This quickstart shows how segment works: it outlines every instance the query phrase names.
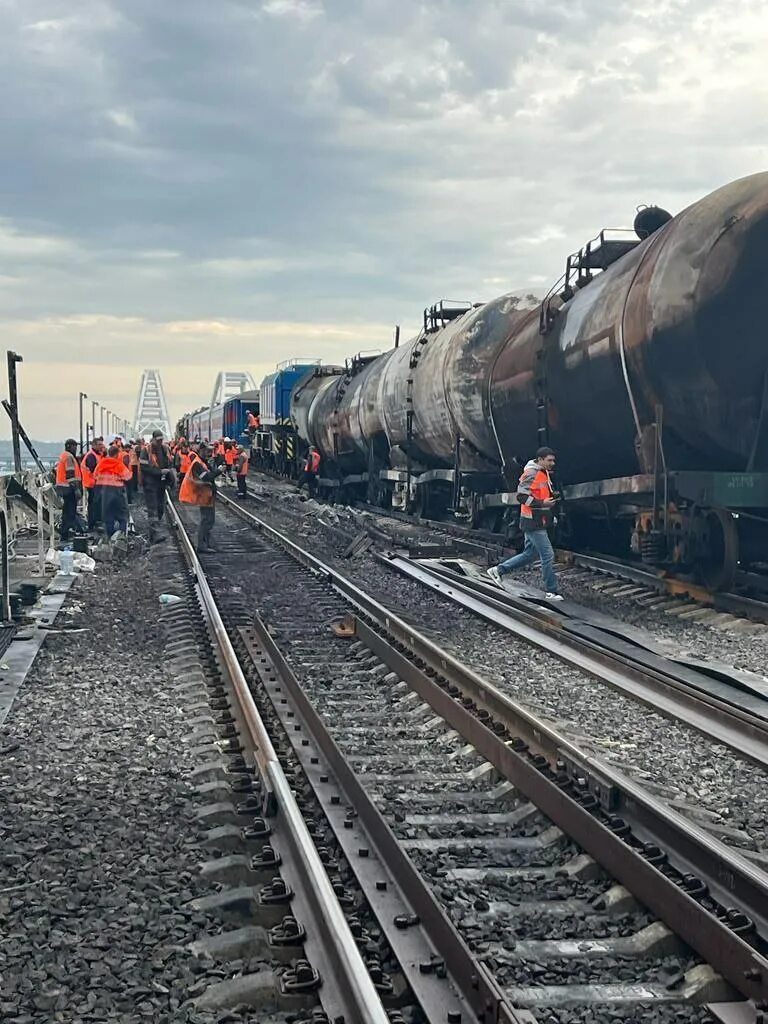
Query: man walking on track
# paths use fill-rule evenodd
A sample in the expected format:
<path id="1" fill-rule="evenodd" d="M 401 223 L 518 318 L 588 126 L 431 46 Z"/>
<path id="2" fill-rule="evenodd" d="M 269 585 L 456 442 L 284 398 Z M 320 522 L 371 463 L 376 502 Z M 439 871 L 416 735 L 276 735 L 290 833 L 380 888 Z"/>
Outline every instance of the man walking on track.
<path id="1" fill-rule="evenodd" d="M 96 470 L 95 483 L 100 492 L 102 503 L 102 521 L 106 535 L 110 536 L 115 532 L 125 534 L 127 530 L 129 509 L 127 501 L 126 486 L 132 477 L 131 471 L 123 459 L 120 448 L 116 445 L 109 447 L 107 455 L 101 459 Z"/>
<path id="2" fill-rule="evenodd" d="M 525 538 L 523 551 L 498 565 L 487 570 L 488 574 L 497 585 L 502 586 L 502 577 L 540 558 L 545 587 L 545 598 L 558 602 L 563 598 L 558 592 L 558 584 L 554 569 L 554 552 L 547 530 L 554 522 L 554 510 L 558 501 L 553 492 L 550 475 L 555 465 L 555 454 L 551 448 L 542 447 L 536 453 L 536 458 L 527 463 L 518 483 L 517 496 L 520 507 L 520 526 Z"/>
<path id="3" fill-rule="evenodd" d="M 157 528 L 164 515 L 166 489 L 173 486 L 174 475 L 173 462 L 168 446 L 164 443 L 162 430 L 154 430 L 150 444 L 142 449 L 139 457 L 141 478 L 144 489 L 145 500 L 150 524 L 150 538 L 156 534 Z"/>
<path id="4" fill-rule="evenodd" d="M 210 536 L 215 521 L 216 479 L 225 470 L 214 468 L 210 462 L 212 451 L 206 444 L 201 443 L 197 453 L 191 453 L 191 464 L 183 479 L 178 496 L 182 502 L 199 506 L 200 512 L 197 545 L 198 553 L 214 550 L 210 542 Z"/>
<path id="5" fill-rule="evenodd" d="M 237 485 L 238 494 L 242 497 L 247 497 L 247 477 L 249 469 L 249 455 L 243 446 L 238 446 L 235 464 Z"/>

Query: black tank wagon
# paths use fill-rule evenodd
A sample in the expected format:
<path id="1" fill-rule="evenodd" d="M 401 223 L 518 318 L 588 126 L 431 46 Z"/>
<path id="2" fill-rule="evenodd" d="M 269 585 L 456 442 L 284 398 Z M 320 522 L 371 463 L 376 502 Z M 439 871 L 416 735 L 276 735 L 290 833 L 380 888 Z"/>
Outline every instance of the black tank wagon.
<path id="1" fill-rule="evenodd" d="M 295 419 L 303 442 L 315 444 L 323 456 L 323 483 L 342 498 L 363 497 L 386 506 L 413 507 L 431 515 L 450 514 L 498 530 L 509 530 L 516 521 L 514 489 L 521 461 L 542 443 L 556 448 L 568 530 L 585 542 L 598 538 L 654 564 L 693 568 L 712 586 L 728 585 L 739 562 L 768 560 L 768 345 L 763 293 L 768 273 L 768 172 L 731 182 L 673 217 L 654 207 L 638 214 L 635 233 L 606 231 L 568 259 L 565 273 L 543 301 L 528 308 L 508 294 L 484 304 L 442 302 L 425 311 L 422 329 L 414 338 L 375 358 L 351 359 L 343 371 L 314 370 L 295 388 Z"/>

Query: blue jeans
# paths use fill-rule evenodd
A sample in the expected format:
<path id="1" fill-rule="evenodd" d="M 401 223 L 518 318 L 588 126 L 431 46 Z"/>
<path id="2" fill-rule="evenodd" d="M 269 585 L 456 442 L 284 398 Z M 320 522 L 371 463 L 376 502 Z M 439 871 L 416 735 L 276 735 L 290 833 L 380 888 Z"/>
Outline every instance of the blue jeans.
<path id="1" fill-rule="evenodd" d="M 516 569 L 530 564 L 540 558 L 546 593 L 557 593 L 558 589 L 557 581 L 554 569 L 554 551 L 546 530 L 541 529 L 524 532 L 525 542 L 523 551 L 498 565 L 498 572 L 502 577 Z"/>

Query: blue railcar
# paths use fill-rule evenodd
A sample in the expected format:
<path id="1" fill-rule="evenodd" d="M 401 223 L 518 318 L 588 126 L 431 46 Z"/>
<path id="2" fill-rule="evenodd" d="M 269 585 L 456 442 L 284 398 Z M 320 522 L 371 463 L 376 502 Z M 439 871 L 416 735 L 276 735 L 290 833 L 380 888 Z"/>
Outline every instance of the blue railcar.
<path id="1" fill-rule="evenodd" d="M 277 364 L 276 370 L 263 379 L 260 389 L 260 403 L 262 427 L 267 428 L 291 425 L 290 399 L 293 386 L 311 369 L 320 365 L 320 360 L 294 359 Z"/>
<path id="2" fill-rule="evenodd" d="M 223 422 L 223 431 L 225 436 L 246 446 L 250 446 L 250 437 L 247 427 L 247 415 L 249 411 L 258 417 L 260 410 L 260 390 L 255 390 L 243 392 L 233 398 L 228 399 L 224 405 Z"/>

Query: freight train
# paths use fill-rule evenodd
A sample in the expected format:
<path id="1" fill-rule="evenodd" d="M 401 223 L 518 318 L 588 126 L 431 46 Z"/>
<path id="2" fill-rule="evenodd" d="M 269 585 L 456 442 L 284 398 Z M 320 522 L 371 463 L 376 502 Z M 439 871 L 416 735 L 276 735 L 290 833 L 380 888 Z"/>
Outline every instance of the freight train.
<path id="1" fill-rule="evenodd" d="M 294 444 L 288 471 L 311 443 L 321 452 L 321 486 L 327 496 L 416 510 L 428 517 L 451 517 L 509 535 L 517 525 L 516 483 L 522 464 L 542 444 L 555 448 L 558 460 L 558 483 L 563 499 L 559 528 L 572 543 L 639 558 L 653 565 L 691 571 L 712 588 L 729 586 L 737 569 L 768 562 L 768 351 L 762 293 L 768 271 L 768 173 L 759 173 L 728 184 L 673 217 L 655 206 L 638 210 L 634 233 L 605 230 L 566 260 L 565 273 L 540 302 L 525 303 L 508 294 L 486 303 L 439 302 L 426 310 L 417 336 L 377 357 L 354 357 L 341 368 L 295 363 L 289 402 L 282 396 L 281 422 L 272 425 Z"/>

